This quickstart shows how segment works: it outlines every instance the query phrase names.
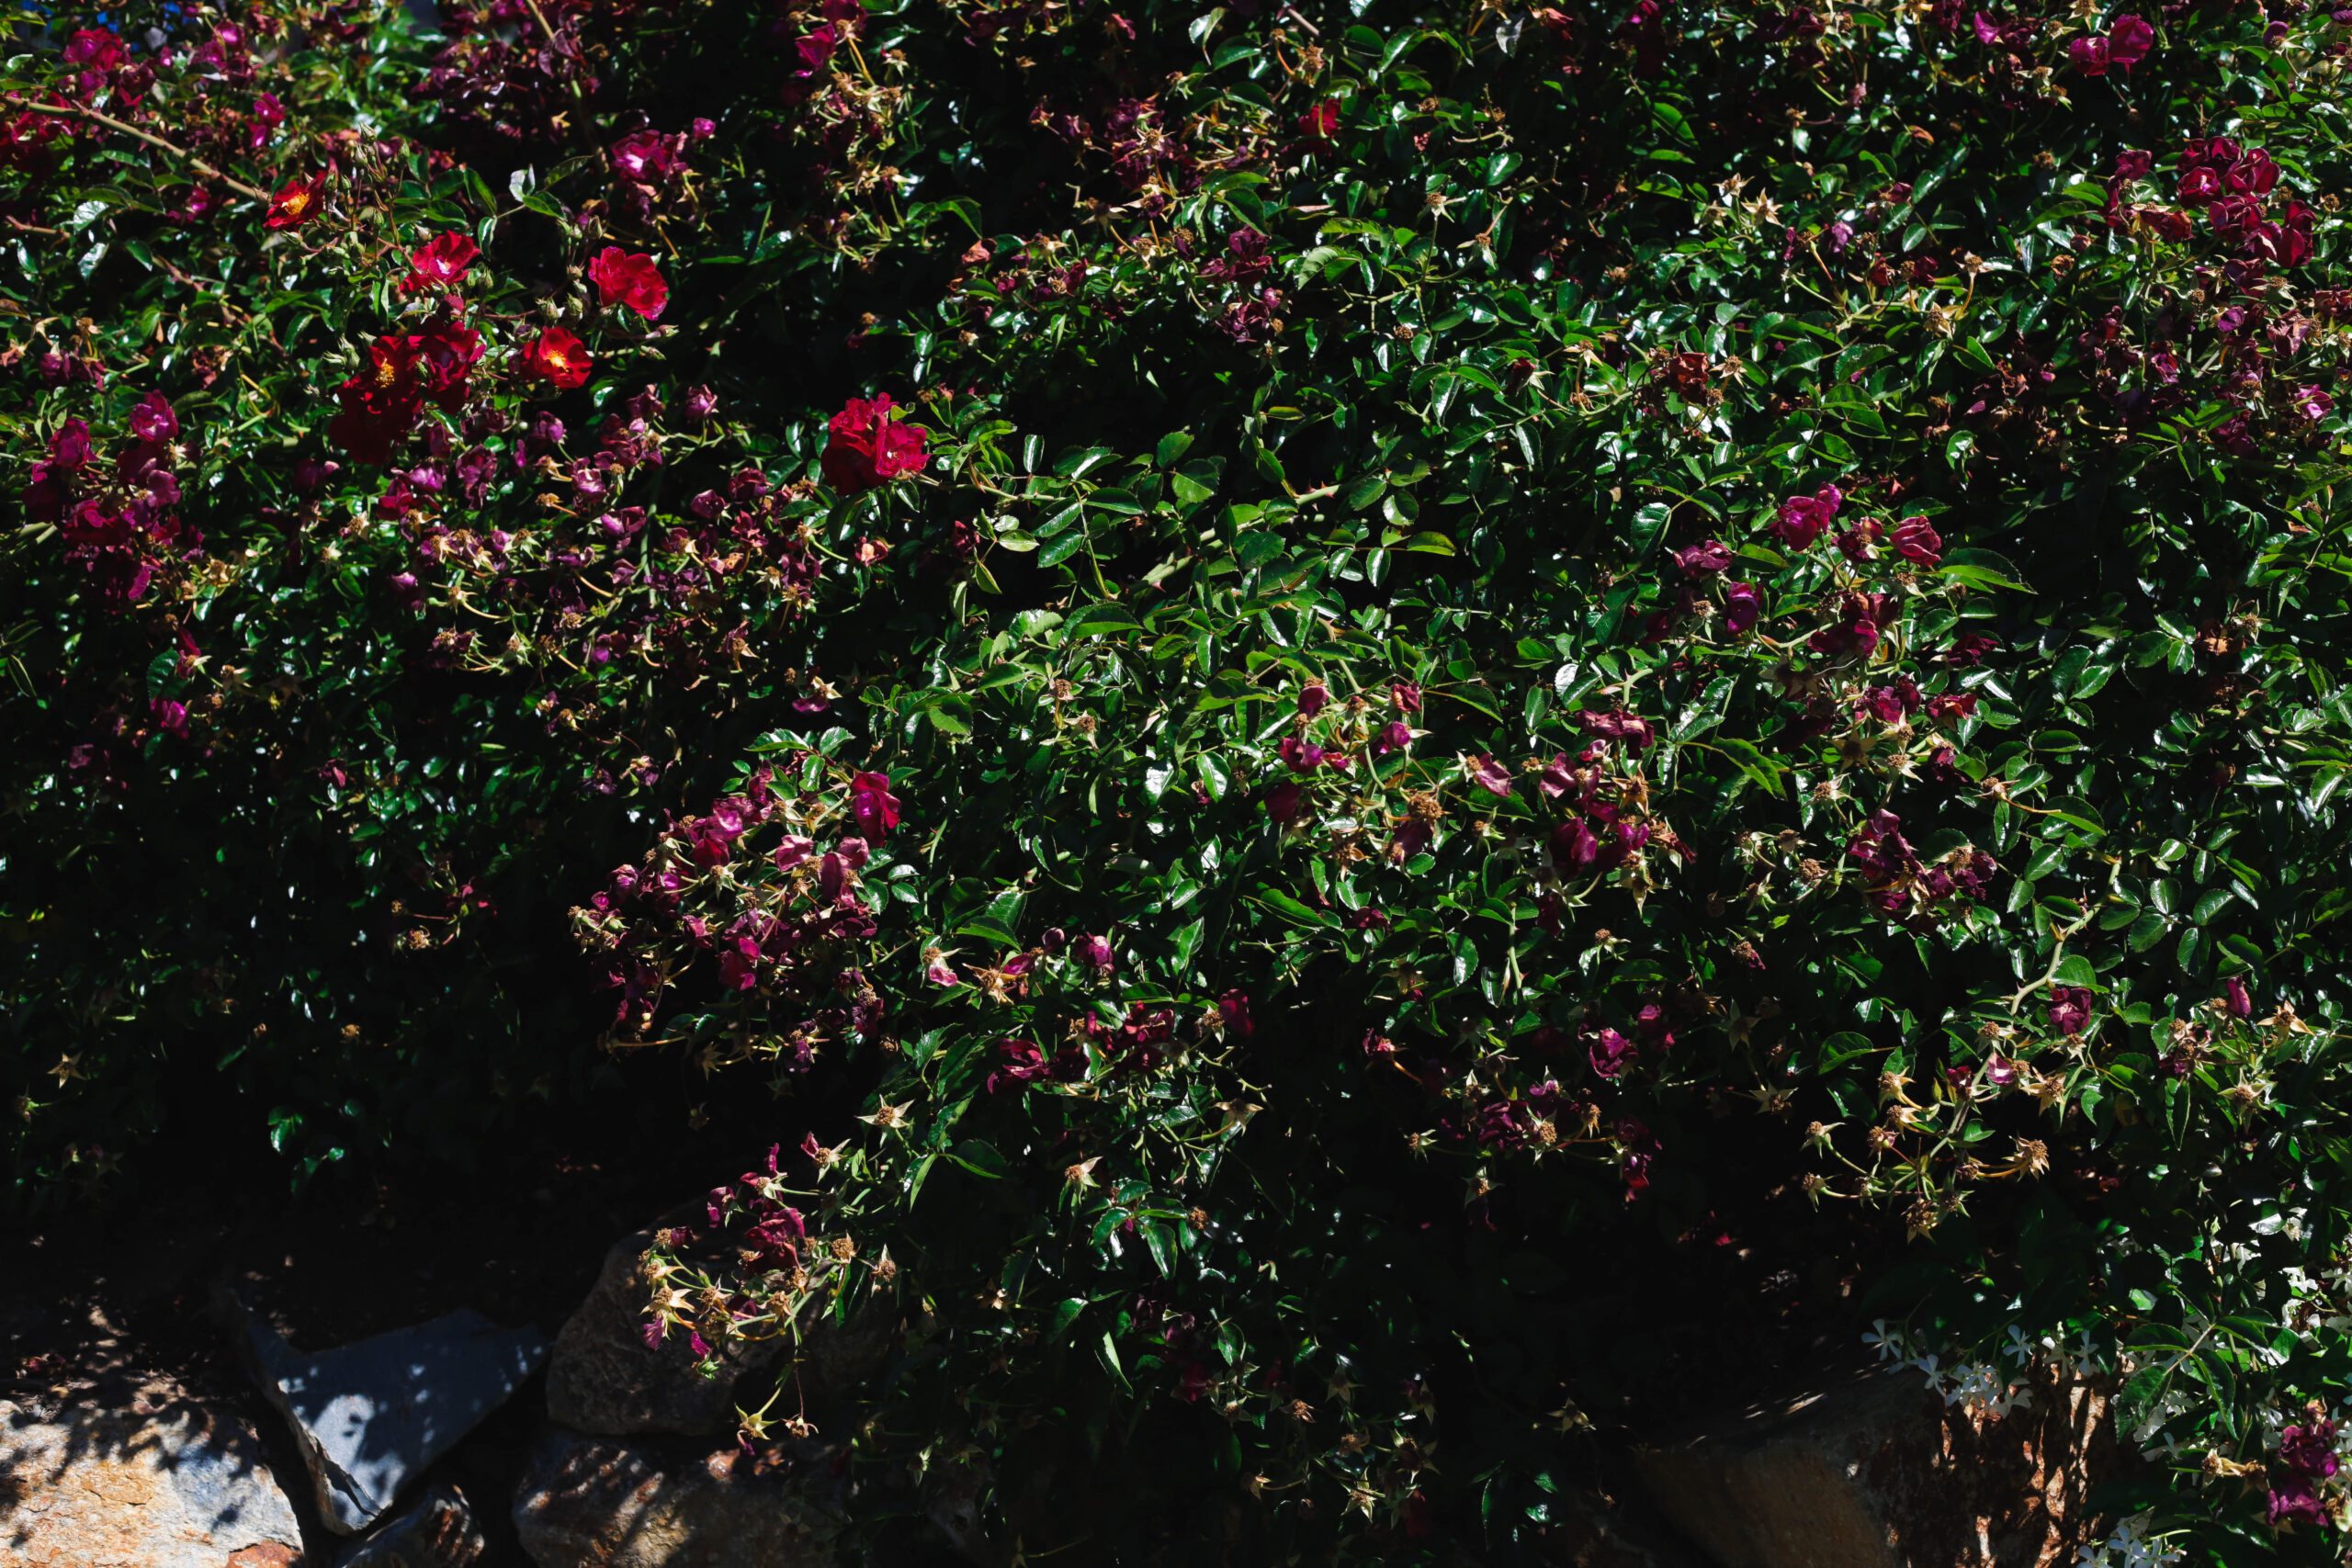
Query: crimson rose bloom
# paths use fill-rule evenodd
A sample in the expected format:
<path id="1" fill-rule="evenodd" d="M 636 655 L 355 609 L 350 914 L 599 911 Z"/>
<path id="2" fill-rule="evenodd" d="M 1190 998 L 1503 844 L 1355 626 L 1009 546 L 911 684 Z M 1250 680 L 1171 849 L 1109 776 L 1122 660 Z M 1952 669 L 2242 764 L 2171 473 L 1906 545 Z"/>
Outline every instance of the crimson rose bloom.
<path id="1" fill-rule="evenodd" d="M 2090 1022 L 2092 996 L 2088 989 L 2082 987 L 2060 987 L 2052 990 L 2048 1010 L 2051 1026 L 2062 1034 L 2071 1035 L 2079 1033 Z"/>
<path id="2" fill-rule="evenodd" d="M 417 338 L 387 336 L 370 345 L 368 367 L 337 388 L 340 411 L 328 426 L 329 438 L 358 462 L 380 467 L 389 462 L 392 447 L 413 427 L 424 396 L 418 371 Z"/>
<path id="3" fill-rule="evenodd" d="M 141 441 L 159 445 L 173 440 L 180 433 L 180 423 L 171 403 L 159 392 L 150 392 L 131 411 L 129 421 L 132 434 Z"/>
<path id="4" fill-rule="evenodd" d="M 457 414 L 463 403 L 471 367 L 481 359 L 485 347 L 481 334 L 471 328 L 447 322 L 433 325 L 407 339 L 414 353 L 424 398 L 447 413 Z"/>
<path id="5" fill-rule="evenodd" d="M 1838 486 L 1825 486 L 1812 497 L 1794 496 L 1784 499 L 1769 531 L 1792 549 L 1807 548 L 1827 530 L 1841 507 L 1844 497 Z"/>
<path id="6" fill-rule="evenodd" d="M 870 840 L 878 841 L 899 824 L 900 802 L 889 793 L 889 779 L 886 773 L 862 772 L 855 774 L 851 786 L 852 812 L 861 833 Z"/>
<path id="7" fill-rule="evenodd" d="M 588 275 L 598 289 L 603 306 L 624 305 L 649 320 L 657 319 L 667 303 L 668 288 L 650 254 L 627 254 L 617 246 L 607 246 L 591 263 Z"/>
<path id="8" fill-rule="evenodd" d="M 272 198 L 264 224 L 266 229 L 275 231 L 297 228 L 317 213 L 327 175 L 322 171 L 307 181 L 296 180 L 280 188 Z"/>
<path id="9" fill-rule="evenodd" d="M 585 383 L 593 360 L 579 339 L 562 327 L 548 328 L 524 350 L 520 362 L 524 374 L 548 381 L 558 389 L 571 389 Z"/>
<path id="10" fill-rule="evenodd" d="M 1731 559 L 1730 550 L 1718 540 L 1710 539 L 1671 555 L 1680 571 L 1690 577 L 1701 579 L 1726 570 Z"/>
<path id="11" fill-rule="evenodd" d="M 1575 716 L 1585 731 L 1605 739 L 1621 741 L 1633 750 L 1645 750 L 1654 742 L 1654 732 L 1647 720 L 1625 713 L 1581 710 Z"/>
<path id="12" fill-rule="evenodd" d="M 1919 564 L 1933 566 L 1939 562 L 1942 540 L 1924 516 L 1912 516 L 1896 524 L 1892 533 L 1892 542 L 1898 554 L 1905 559 Z"/>
<path id="13" fill-rule="evenodd" d="M 121 37 L 111 29 L 85 29 L 76 31 L 62 51 L 62 60 L 69 65 L 109 72 L 123 62 L 125 53 Z"/>
<path id="14" fill-rule="evenodd" d="M 459 231 L 437 236 L 412 253 L 410 275 L 400 285 L 403 293 L 450 287 L 459 281 L 479 255 L 479 248 L 471 239 Z"/>
<path id="15" fill-rule="evenodd" d="M 2250 995 L 2242 980 L 2233 977 L 2224 982 L 2222 1003 L 2225 1014 L 2232 1018 L 2244 1020 L 2251 1017 L 2252 1004 Z"/>
<path id="16" fill-rule="evenodd" d="M 1751 582 L 1736 581 L 1728 584 L 1724 592 L 1724 615 L 1726 633 L 1735 636 L 1742 635 L 1752 629 L 1757 623 L 1760 613 L 1760 599 L 1756 586 Z"/>
<path id="17" fill-rule="evenodd" d="M 830 439 L 820 462 L 826 483 L 843 493 L 855 494 L 881 486 L 902 473 L 920 471 L 924 462 L 925 429 L 905 424 L 897 417 L 906 411 L 895 409 L 887 394 L 870 401 L 854 398 L 829 423 Z"/>

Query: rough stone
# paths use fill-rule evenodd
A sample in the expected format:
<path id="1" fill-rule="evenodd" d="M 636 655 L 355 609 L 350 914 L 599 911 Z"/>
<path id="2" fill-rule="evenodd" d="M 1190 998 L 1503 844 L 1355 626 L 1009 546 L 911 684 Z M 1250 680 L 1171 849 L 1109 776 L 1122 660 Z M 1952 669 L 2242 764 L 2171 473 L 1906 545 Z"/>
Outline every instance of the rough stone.
<path id="1" fill-rule="evenodd" d="M 300 1561 L 300 1530 L 288 1499 L 269 1472 L 253 1435 L 221 1416 L 183 1401 L 165 1405 L 153 1416 L 74 1406 L 45 1421 L 10 1403 L 0 1402 L 0 1568 L 221 1568 L 222 1563 L 288 1568 Z"/>
<path id="2" fill-rule="evenodd" d="M 2033 1404 L 1997 1417 L 1950 1407 L 1913 1374 L 1855 1366 L 1793 1396 L 1761 1403 L 1635 1454 L 1640 1477 L 1665 1517 L 1721 1568 L 2049 1568 L 2104 1532 L 2086 1501 L 2096 1484 L 2119 1473 L 2129 1460 L 2115 1441 L 2108 1400 L 2085 1382 L 2047 1381 L 2033 1390 Z"/>
<path id="3" fill-rule="evenodd" d="M 508 1398 L 547 1357 L 547 1342 L 534 1328 L 503 1329 L 469 1309 L 316 1355 L 298 1351 L 257 1316 L 241 1307 L 242 1342 L 263 1390 L 291 1425 L 308 1467 L 324 1524 L 340 1534 L 356 1534 L 390 1509 L 403 1488 Z"/>
<path id="4" fill-rule="evenodd" d="M 1550 1524 L 1541 1532 L 1540 1561 L 1564 1568 L 1703 1568 L 1703 1559 L 1652 1519 L 1633 1517 L 1603 1497 L 1588 1494 L 1570 1494 L 1557 1500 Z"/>
<path id="5" fill-rule="evenodd" d="M 463 1495 L 450 1486 L 435 1484 L 414 1506 L 384 1523 L 343 1557 L 340 1568 L 473 1568 L 488 1554 L 488 1542 Z"/>
<path id="6" fill-rule="evenodd" d="M 514 1517 L 520 1542 L 539 1568 L 831 1568 L 842 1523 L 835 1515 L 811 1499 L 801 1484 L 780 1475 L 756 1475 L 732 1449 L 699 1458 L 673 1456 L 651 1445 L 555 1427 L 543 1438 L 516 1491 Z"/>
<path id="7" fill-rule="evenodd" d="M 722 1347 L 720 1374 L 701 1376 L 687 1336 L 673 1333 L 651 1348 L 644 1341 L 644 1308 L 651 1292 L 644 1263 L 657 1231 L 697 1218 L 700 1212 L 682 1209 L 617 1243 L 607 1254 L 596 1284 L 558 1334 L 548 1365 L 548 1412 L 557 1423 L 579 1431 L 615 1436 L 661 1434 L 713 1437 L 736 1427 L 736 1388 L 746 1375 L 775 1368 L 793 1350 L 800 1382 L 800 1398 L 811 1406 L 822 1405 L 853 1391 L 879 1367 L 888 1353 L 896 1320 L 878 1301 L 843 1327 L 827 1317 L 808 1325 L 797 1349 L 782 1339 Z"/>

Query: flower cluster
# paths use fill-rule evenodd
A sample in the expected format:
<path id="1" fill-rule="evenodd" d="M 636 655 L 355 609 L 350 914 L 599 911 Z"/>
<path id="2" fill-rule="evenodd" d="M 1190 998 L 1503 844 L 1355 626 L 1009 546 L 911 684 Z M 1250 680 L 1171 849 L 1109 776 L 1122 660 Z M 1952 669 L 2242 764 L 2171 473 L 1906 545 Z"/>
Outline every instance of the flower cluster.
<path id="1" fill-rule="evenodd" d="M 50 439 L 47 457 L 31 467 L 23 500 L 28 516 L 59 530 L 67 558 L 86 573 L 106 608 L 118 614 L 145 598 L 159 573 L 173 574 L 203 557 L 204 535 L 183 522 L 177 509 L 182 497 L 176 471 L 180 424 L 172 404 L 160 393 L 150 392 L 131 411 L 127 423 L 130 439 L 121 446 L 110 466 L 101 461 L 85 422 L 69 418 Z"/>

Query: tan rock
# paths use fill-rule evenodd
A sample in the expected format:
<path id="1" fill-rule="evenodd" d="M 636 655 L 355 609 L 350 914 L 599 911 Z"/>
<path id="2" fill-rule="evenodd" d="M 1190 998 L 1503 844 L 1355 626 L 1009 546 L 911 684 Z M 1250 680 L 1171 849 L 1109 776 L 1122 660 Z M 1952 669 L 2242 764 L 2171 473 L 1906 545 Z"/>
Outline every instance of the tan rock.
<path id="1" fill-rule="evenodd" d="M 300 1562 L 300 1529 L 288 1502 L 268 1470 L 252 1434 L 217 1414 L 181 1400 L 146 1416 L 86 1407 L 69 1408 L 50 1420 L 0 1401 L 0 1568 L 220 1568 L 223 1563 L 291 1565 Z"/>
<path id="2" fill-rule="evenodd" d="M 2042 1568 L 2071 1562 L 2078 1546 L 2102 1533 L 2085 1505 L 2091 1487 L 2127 1462 L 2113 1436 L 2111 1414 L 2104 1395 L 2086 1383 L 2048 1382 L 2034 1390 L 2034 1405 L 1996 1418 L 1949 1406 L 1914 1373 L 1856 1368 L 1792 1397 L 1769 1401 L 1636 1453 L 1636 1468 L 1664 1517 L 1722 1568 Z"/>
<path id="3" fill-rule="evenodd" d="M 516 1490 L 514 1517 L 520 1541 L 539 1568 L 831 1568 L 842 1521 L 782 1476 L 755 1474 L 729 1450 L 697 1460 L 675 1460 L 647 1445 L 555 1428 L 543 1438 Z"/>
<path id="4" fill-rule="evenodd" d="M 684 1207 L 617 1243 L 607 1254 L 596 1284 L 559 1333 L 548 1362 L 548 1410 L 554 1422 L 578 1431 L 616 1436 L 666 1433 L 707 1438 L 732 1432 L 737 1424 L 736 1388 L 746 1375 L 776 1367 L 790 1354 L 798 1375 L 798 1399 L 814 1408 L 852 1393 L 882 1365 L 896 1337 L 896 1314 L 877 1298 L 844 1326 L 811 1313 L 797 1347 L 782 1339 L 724 1346 L 720 1373 L 709 1379 L 699 1374 L 688 1336 L 673 1332 L 650 1348 L 643 1338 L 650 1284 L 644 1265 L 657 1230 L 699 1220 L 701 1211 Z"/>
<path id="5" fill-rule="evenodd" d="M 595 1285 L 559 1333 L 549 1359 L 547 1384 L 548 1414 L 559 1425 L 582 1432 L 608 1435 L 662 1433 L 713 1437 L 737 1425 L 734 1389 L 743 1375 L 776 1364 L 786 1348 L 780 1340 L 726 1347 L 721 1375 L 706 1379 L 695 1371 L 696 1359 L 686 1335 L 673 1333 L 650 1348 L 643 1337 L 650 1284 L 643 1265 L 658 1230 L 687 1222 L 689 1211 L 682 1210 L 618 1242 L 608 1251 Z"/>

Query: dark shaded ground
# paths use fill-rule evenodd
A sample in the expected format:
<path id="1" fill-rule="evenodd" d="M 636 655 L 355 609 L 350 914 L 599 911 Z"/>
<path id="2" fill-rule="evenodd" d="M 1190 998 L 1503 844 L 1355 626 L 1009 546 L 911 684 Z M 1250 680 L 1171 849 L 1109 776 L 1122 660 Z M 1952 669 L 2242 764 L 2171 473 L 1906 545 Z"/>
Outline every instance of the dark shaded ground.
<path id="1" fill-rule="evenodd" d="M 605 1096 L 513 1130 L 468 1174 L 436 1165 L 357 1182 L 331 1175 L 299 1200 L 265 1146 L 210 1147 L 195 1133 L 141 1163 L 145 1171 L 177 1170 L 104 1206 L 0 1231 L 0 1398 L 40 1409 L 80 1401 L 129 1408 L 143 1386 L 169 1388 L 248 1423 L 261 1437 L 322 1565 L 345 1543 L 321 1530 L 302 1466 L 281 1421 L 247 1380 L 209 1303 L 218 1284 L 232 1287 L 301 1349 L 323 1349 L 469 1306 L 506 1325 L 531 1324 L 551 1337 L 587 1292 L 611 1243 L 810 1128 L 837 1141 L 861 1085 L 846 1078 L 780 1103 L 763 1094 L 711 1095 L 712 1120 L 689 1132 L 677 1090 Z M 1782 1190 L 1685 1231 L 1659 1225 L 1646 1209 L 1563 1250 L 1564 1328 L 1609 1349 L 1624 1375 L 1584 1407 L 1591 1426 L 1559 1438 L 1606 1530 L 1611 1504 L 1628 1512 L 1634 1539 L 1662 1546 L 1670 1532 L 1644 1506 L 1624 1459 L 1630 1443 L 1852 1350 L 1861 1290 L 1886 1259 Z M 546 1406 L 537 1379 L 444 1461 L 436 1476 L 465 1491 L 492 1541 L 492 1568 L 528 1568 L 507 1520 L 513 1488 Z M 1560 1562 L 1594 1564 L 1630 1562 L 1577 1517 L 1561 1518 L 1555 1550 Z"/>
<path id="2" fill-rule="evenodd" d="M 171 1389 L 246 1422 L 261 1436 L 277 1476 L 302 1519 L 312 1562 L 325 1562 L 341 1541 L 321 1530 L 301 1463 L 283 1423 L 244 1375 L 209 1304 L 214 1284 L 226 1281 L 303 1349 L 338 1345 L 469 1306 L 507 1325 L 532 1324 L 551 1337 L 588 1289 L 610 1243 L 695 1188 L 685 1166 L 717 1156 L 707 1147 L 667 1160 L 639 1155 L 625 1171 L 542 1148 L 468 1179 L 380 1182 L 366 1192 L 321 1193 L 302 1201 L 218 1166 L 144 1201 L 24 1229 L 0 1230 L 0 1398 L 40 1410 L 92 1401 L 118 1410 Z M 506 1504 L 544 1405 L 537 1378 L 442 1461 L 442 1476 L 467 1493 L 492 1540 L 496 1568 L 526 1568 L 506 1517 Z"/>

